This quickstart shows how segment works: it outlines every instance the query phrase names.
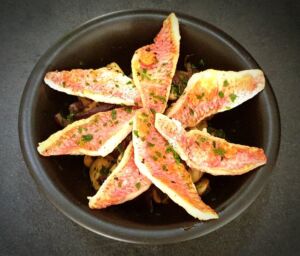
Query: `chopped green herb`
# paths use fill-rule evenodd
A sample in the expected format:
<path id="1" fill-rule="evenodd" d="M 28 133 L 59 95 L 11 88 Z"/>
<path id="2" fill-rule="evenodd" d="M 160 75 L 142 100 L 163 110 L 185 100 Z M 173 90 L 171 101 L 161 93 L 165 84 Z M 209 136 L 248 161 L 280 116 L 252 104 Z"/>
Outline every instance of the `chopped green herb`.
<path id="1" fill-rule="evenodd" d="M 87 85 L 85 86 L 90 86 L 89 82 L 84 83 Z"/>
<path id="2" fill-rule="evenodd" d="M 222 157 L 224 157 L 225 153 L 225 150 L 221 148 L 214 148 L 213 150 L 214 154 L 218 155 Z"/>
<path id="3" fill-rule="evenodd" d="M 133 82 L 129 81 L 125 84 L 131 84 Z"/>
<path id="4" fill-rule="evenodd" d="M 95 83 L 99 82 L 95 79 L 92 81 Z"/>
<path id="5" fill-rule="evenodd" d="M 224 80 L 223 85 L 225 87 L 227 87 L 229 84 L 230 83 L 226 80 Z"/>
<path id="6" fill-rule="evenodd" d="M 133 121 L 130 121 L 129 124 L 130 125 L 132 126 L 133 125 Z"/>
<path id="7" fill-rule="evenodd" d="M 137 130 L 133 130 L 134 135 L 139 138 L 139 134 Z"/>
<path id="8" fill-rule="evenodd" d="M 124 110 L 128 113 L 132 113 L 132 108 L 130 107 L 125 107 L 125 109 Z"/>
<path id="9" fill-rule="evenodd" d="M 190 115 L 194 116 L 194 110 L 191 108 L 189 108 L 189 111 Z"/>
<path id="10" fill-rule="evenodd" d="M 218 94 L 220 98 L 223 98 L 224 97 L 224 93 L 221 91 L 220 90 Z"/>
<path id="11" fill-rule="evenodd" d="M 204 91 L 202 94 L 198 95 L 196 95 L 197 99 L 201 100 L 204 96 L 205 95 Z"/>
<path id="12" fill-rule="evenodd" d="M 152 159 L 155 161 L 159 160 L 158 159 L 156 156 L 152 156 Z"/>
<path id="13" fill-rule="evenodd" d="M 83 128 L 82 127 L 78 127 L 78 132 L 81 133 L 82 133 Z"/>
<path id="14" fill-rule="evenodd" d="M 141 187 L 141 183 L 139 182 L 138 181 L 135 185 L 135 187 L 139 190 Z"/>
<path id="15" fill-rule="evenodd" d="M 233 103 L 236 99 L 237 97 L 237 95 L 233 93 L 229 95 L 230 98 Z"/>
<path id="16" fill-rule="evenodd" d="M 155 144 L 148 142 L 147 141 L 147 146 L 152 147 L 156 146 L 155 145 Z"/>
<path id="17" fill-rule="evenodd" d="M 149 117 L 148 116 L 147 114 L 143 112 L 141 115 L 145 117 Z"/>
<path id="18" fill-rule="evenodd" d="M 165 171 L 169 171 L 168 170 L 166 165 L 162 165 L 162 169 Z"/>
<path id="19" fill-rule="evenodd" d="M 119 88 L 119 84 L 115 84 L 115 87 Z"/>
<path id="20" fill-rule="evenodd" d="M 150 108 L 150 110 L 152 113 L 153 114 L 157 113 L 156 112 L 154 109 Z"/>
<path id="21" fill-rule="evenodd" d="M 176 162 L 176 163 L 180 163 L 180 158 L 176 151 L 174 150 L 172 146 L 169 145 L 166 150 L 166 153 L 172 153 L 174 158 Z"/>
<path id="22" fill-rule="evenodd" d="M 112 120 L 115 120 L 117 117 L 117 113 L 115 109 L 113 109 L 111 113 Z"/>
<path id="23" fill-rule="evenodd" d="M 87 142 L 92 140 L 93 139 L 93 135 L 91 134 L 85 134 L 87 135 L 82 135 L 81 139 L 83 140 L 81 141 Z"/>
<path id="24" fill-rule="evenodd" d="M 155 151 L 155 153 L 158 157 L 162 157 L 162 155 L 159 151 Z"/>
<path id="25" fill-rule="evenodd" d="M 141 75 L 142 79 L 146 79 L 144 78 L 148 79 L 151 79 L 151 76 L 148 74 L 146 69 L 142 69 Z"/>

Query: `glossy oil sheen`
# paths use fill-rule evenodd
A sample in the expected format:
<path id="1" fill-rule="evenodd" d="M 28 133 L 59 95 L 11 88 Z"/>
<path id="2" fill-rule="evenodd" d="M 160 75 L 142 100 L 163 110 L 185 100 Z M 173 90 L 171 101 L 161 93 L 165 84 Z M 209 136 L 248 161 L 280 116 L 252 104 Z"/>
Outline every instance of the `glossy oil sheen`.
<path id="1" fill-rule="evenodd" d="M 211 122 L 214 127 L 224 129 L 231 142 L 264 148 L 268 157 L 268 164 L 246 175 L 234 177 L 211 177 L 212 192 L 202 199 L 219 212 L 220 219 L 207 222 L 200 222 L 192 218 L 180 207 L 174 204 L 156 206 L 151 213 L 145 203 L 145 195 L 125 204 L 102 210 L 89 210 L 87 198 L 95 193 L 89 181 L 88 170 L 84 168 L 82 156 L 41 157 L 36 150 L 37 144 L 59 129 L 54 122 L 53 116 L 76 98 L 52 90 L 43 83 L 43 78 L 46 72 L 56 70 L 66 70 L 74 68 L 99 68 L 113 61 L 119 64 L 126 74 L 130 74 L 130 61 L 135 50 L 144 45 L 151 43 L 168 13 L 161 11 L 141 10 L 114 13 L 94 19 L 84 24 L 67 35 L 46 52 L 34 68 L 25 88 L 20 106 L 19 125 L 20 141 L 25 160 L 32 175 L 41 189 L 55 206 L 76 222 L 97 233 L 120 240 L 142 243 L 170 243 L 194 238 L 208 233 L 229 222 L 247 207 L 257 196 L 275 164 L 280 140 L 280 121 L 276 101 L 268 80 L 265 90 L 253 99 L 233 110 L 216 115 Z M 181 43 L 179 68 L 183 66 L 183 56 L 193 53 L 195 58 L 204 60 L 206 68 L 225 70 L 241 70 L 259 67 L 250 55 L 230 37 L 216 28 L 202 21 L 183 15 L 177 14 L 180 22 Z"/>

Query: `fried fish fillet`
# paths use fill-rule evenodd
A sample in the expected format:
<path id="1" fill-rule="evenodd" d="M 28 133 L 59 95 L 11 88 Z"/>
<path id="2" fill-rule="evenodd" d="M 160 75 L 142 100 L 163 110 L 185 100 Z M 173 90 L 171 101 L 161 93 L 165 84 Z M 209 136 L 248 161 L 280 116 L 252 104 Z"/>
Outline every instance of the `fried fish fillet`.
<path id="1" fill-rule="evenodd" d="M 74 122 L 63 129 L 53 134 L 46 140 L 40 143 L 39 142 L 38 151 L 42 156 L 61 155 L 78 155 L 105 156 L 112 152 L 117 145 L 132 131 L 132 120 L 137 109 L 130 107 L 123 107 L 104 112 L 97 113 L 86 119 L 82 119 Z"/>
<path id="2" fill-rule="evenodd" d="M 153 109 L 158 112 L 164 112 L 169 97 L 172 80 L 175 72 L 177 63 L 179 56 L 179 47 L 180 38 L 178 21 L 175 14 L 171 13 L 163 23 L 163 27 L 154 39 L 154 43 L 140 48 L 134 53 L 131 64 L 134 84 L 136 85 L 141 95 L 143 106 L 150 109 Z"/>
<path id="3" fill-rule="evenodd" d="M 173 201 L 185 209 L 192 216 L 201 220 L 206 220 L 218 218 L 218 214 L 201 200 L 193 183 L 190 175 L 183 165 L 175 152 L 165 139 L 158 133 L 154 126 L 155 115 L 149 110 L 145 109 L 141 109 L 137 111 L 133 124 L 133 141 L 135 162 L 142 174 L 146 176 L 149 180 L 163 192 L 167 194 Z"/>
<path id="4" fill-rule="evenodd" d="M 180 97 L 167 111 L 167 115 L 170 117 L 180 121 L 183 127 L 194 127 L 205 118 L 214 114 L 231 109 L 241 104 L 251 98 L 264 89 L 265 84 L 265 80 L 263 72 L 257 69 L 240 71 L 239 72 L 229 71 L 221 71 L 210 69 L 205 71 L 194 74 L 189 80 L 186 88 Z"/>
<path id="5" fill-rule="evenodd" d="M 44 79 L 45 83 L 50 87 L 55 90 L 72 95 L 89 98 L 97 102 L 101 102 L 115 104 L 122 104 L 131 106 L 136 105 L 141 105 L 141 101 L 139 93 L 136 87 L 133 83 L 132 79 L 126 76 L 116 63 L 112 63 L 105 67 L 97 69 L 75 69 L 68 71 L 56 71 L 47 73 Z"/>
<path id="6" fill-rule="evenodd" d="M 240 175 L 248 172 L 266 163 L 266 158 L 263 149 L 230 143 L 223 139 L 212 136 L 206 132 L 198 130 L 192 130 L 186 132 L 179 121 L 173 119 L 173 120 L 162 114 L 156 113 L 155 127 L 158 131 L 174 148 L 182 160 L 186 161 L 187 165 L 192 168 L 199 169 L 204 172 L 214 175 Z"/>
<path id="7" fill-rule="evenodd" d="M 140 195 L 150 187 L 151 183 L 145 176 L 140 173 L 134 161 L 134 155 L 132 141 L 127 147 L 121 160 L 118 165 L 104 182 L 98 191 L 94 196 L 89 198 L 89 207 L 93 209 L 100 209 L 108 207 L 108 206 L 120 204 L 133 199 Z"/>

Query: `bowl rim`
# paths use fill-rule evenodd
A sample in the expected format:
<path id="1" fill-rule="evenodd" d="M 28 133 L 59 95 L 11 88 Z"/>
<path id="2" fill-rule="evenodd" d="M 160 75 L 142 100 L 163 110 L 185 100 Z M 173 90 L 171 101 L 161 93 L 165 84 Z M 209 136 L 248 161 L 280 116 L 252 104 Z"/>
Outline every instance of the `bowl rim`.
<path id="1" fill-rule="evenodd" d="M 23 157 L 31 175 L 35 181 L 39 189 L 48 199 L 51 203 L 68 217 L 78 224 L 95 233 L 117 240 L 127 242 L 145 244 L 160 244 L 173 243 L 193 239 L 207 234 L 223 226 L 231 221 L 244 211 L 256 198 L 259 194 L 270 175 L 276 163 L 280 145 L 281 130 L 279 108 L 273 91 L 267 79 L 266 84 L 265 92 L 268 96 L 267 113 L 273 118 L 269 120 L 272 128 L 268 135 L 268 143 L 265 150 L 268 157 L 268 164 L 261 168 L 265 169 L 260 171 L 251 179 L 251 183 L 237 195 L 230 199 L 231 203 L 221 212 L 218 220 L 210 221 L 188 228 L 154 229 L 144 229 L 123 227 L 103 221 L 85 212 L 63 195 L 47 177 L 39 161 L 31 152 L 36 149 L 27 138 L 31 133 L 31 122 L 30 107 L 33 103 L 34 93 L 30 88 L 34 85 L 35 81 L 41 76 L 40 72 L 45 66 L 49 58 L 81 33 L 83 33 L 92 26 L 105 21 L 123 16 L 138 16 L 143 15 L 152 17 L 156 16 L 164 18 L 171 12 L 166 10 L 146 9 L 130 9 L 110 13 L 96 17 L 80 25 L 62 37 L 51 47 L 46 52 L 39 60 L 32 71 L 23 91 L 19 111 L 18 122 L 19 140 Z M 254 68 L 260 68 L 254 59 L 238 42 L 221 30 L 214 26 L 197 18 L 176 11 L 177 17 L 187 23 L 192 24 L 198 27 L 213 35 L 230 47 Z"/>

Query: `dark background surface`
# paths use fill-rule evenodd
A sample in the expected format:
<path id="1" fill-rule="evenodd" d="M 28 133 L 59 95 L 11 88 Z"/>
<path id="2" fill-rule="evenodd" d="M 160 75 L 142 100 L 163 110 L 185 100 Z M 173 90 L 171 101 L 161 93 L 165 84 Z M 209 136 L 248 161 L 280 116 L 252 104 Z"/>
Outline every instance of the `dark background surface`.
<path id="1" fill-rule="evenodd" d="M 300 250 L 299 239 L 300 235 L 299 214 L 300 206 L 299 189 L 300 181 L 299 166 L 300 93 L 300 57 L 300 6 L 299 1 L 230 1 L 147 1 L 143 0 L 137 1 L 87 1 L 83 0 L 69 1 L 2 1 L 0 3 L 0 110 L 1 129 L 0 144 L 1 167 L 0 172 L 0 255 L 297 255 Z M 183 12 L 207 21 L 228 33 L 246 48 L 263 68 L 271 83 L 277 97 L 281 114 L 282 132 L 280 154 L 271 178 L 258 198 L 243 214 L 224 227 L 206 236 L 191 241 L 170 245 L 154 246 L 126 244 L 99 236 L 75 224 L 52 206 L 38 190 L 24 163 L 19 146 L 17 127 L 18 109 L 22 91 L 29 75 L 35 64 L 44 52 L 64 34 L 88 19 L 110 12 L 130 8 L 152 8 Z"/>

